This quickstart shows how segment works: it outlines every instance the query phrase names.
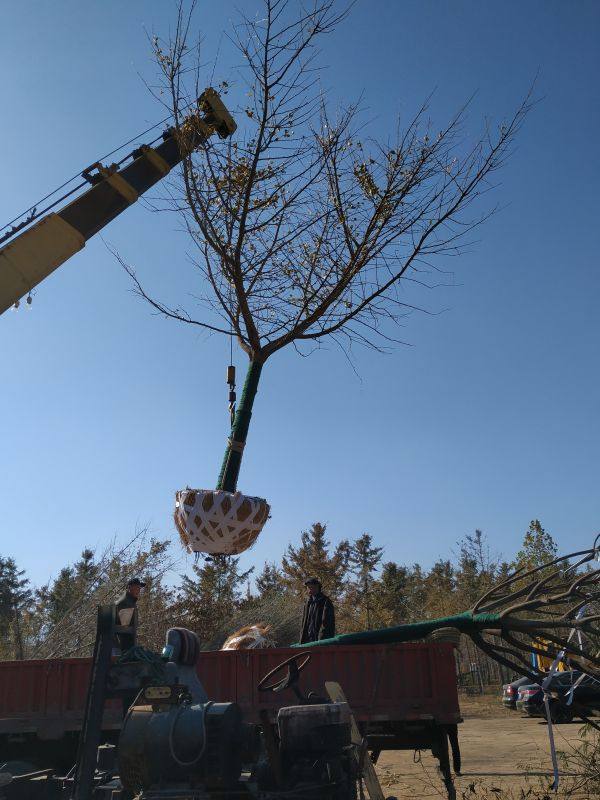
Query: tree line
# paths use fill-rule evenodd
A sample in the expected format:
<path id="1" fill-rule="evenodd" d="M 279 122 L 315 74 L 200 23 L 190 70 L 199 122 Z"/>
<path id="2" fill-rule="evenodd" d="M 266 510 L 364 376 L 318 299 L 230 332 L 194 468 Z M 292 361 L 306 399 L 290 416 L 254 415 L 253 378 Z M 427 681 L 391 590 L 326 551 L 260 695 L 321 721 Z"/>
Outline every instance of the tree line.
<path id="1" fill-rule="evenodd" d="M 122 592 L 128 578 L 140 574 L 148 585 L 139 601 L 140 619 L 139 642 L 150 649 L 161 649 L 167 627 L 182 626 L 196 631 L 206 649 L 219 648 L 227 636 L 241 626 L 261 621 L 270 624 L 280 647 L 297 641 L 302 602 L 305 595 L 304 581 L 309 575 L 318 577 L 335 604 L 338 632 L 372 629 L 454 614 L 472 607 L 478 597 L 518 566 L 534 567 L 552 560 L 557 554 L 556 542 L 535 519 L 524 534 L 522 547 L 509 561 L 493 553 L 482 530 L 464 536 L 452 557 L 438 559 L 428 570 L 417 563 L 408 565 L 385 559 L 385 551 L 369 533 L 331 545 L 325 524 L 316 522 L 287 547 L 280 561 L 266 562 L 259 568 L 241 569 L 239 557 L 221 556 L 194 564 L 190 575 L 183 575 L 177 586 L 166 580 L 176 566 L 168 542 L 150 538 L 145 530 L 138 531 L 123 547 L 111 542 L 101 553 L 85 548 L 77 561 L 62 568 L 57 576 L 41 587 L 34 587 L 13 558 L 0 556 L 0 659 L 46 658 L 89 655 L 94 642 L 96 605 L 111 602 Z M 465 645 L 461 650 L 466 674 L 477 664 L 477 680 L 492 680 L 504 677 Z"/>

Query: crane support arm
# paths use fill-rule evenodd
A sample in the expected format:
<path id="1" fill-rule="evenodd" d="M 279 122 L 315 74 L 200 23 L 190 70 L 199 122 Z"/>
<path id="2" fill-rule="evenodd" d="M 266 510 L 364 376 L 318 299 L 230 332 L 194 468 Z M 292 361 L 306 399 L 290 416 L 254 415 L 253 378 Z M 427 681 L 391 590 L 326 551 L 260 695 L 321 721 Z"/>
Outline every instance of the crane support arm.
<path id="1" fill-rule="evenodd" d="M 85 242 L 136 201 L 140 196 L 164 177 L 199 145 L 214 133 L 225 139 L 235 131 L 236 125 L 216 92 L 209 87 L 198 99 L 199 112 L 188 116 L 178 130 L 171 128 L 163 136 L 163 142 L 155 148 L 143 145 L 132 153 L 133 160 L 120 170 L 115 165 L 106 167 L 98 163 L 81 173 L 93 186 L 56 213 L 49 213 L 0 249 L 0 314 L 15 304 L 56 269 L 85 246 Z"/>

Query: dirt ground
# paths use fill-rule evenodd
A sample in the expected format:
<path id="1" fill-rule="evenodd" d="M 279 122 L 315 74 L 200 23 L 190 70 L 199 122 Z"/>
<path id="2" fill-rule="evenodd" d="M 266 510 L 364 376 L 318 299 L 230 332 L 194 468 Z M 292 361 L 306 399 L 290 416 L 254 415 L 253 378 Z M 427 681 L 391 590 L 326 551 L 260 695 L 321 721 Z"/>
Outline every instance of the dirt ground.
<path id="1" fill-rule="evenodd" d="M 508 790 L 518 795 L 521 788 L 526 790 L 530 785 L 547 787 L 553 782 L 547 728 L 544 720 L 524 717 L 519 712 L 503 710 L 498 696 L 483 698 L 461 698 L 461 710 L 464 721 L 459 727 L 463 774 L 455 779 L 458 796 L 476 796 L 472 789 L 485 788 L 493 793 L 499 790 Z M 381 753 L 377 768 L 384 795 L 417 800 L 428 798 L 445 798 L 446 794 L 436 767 L 437 761 L 426 751 L 415 764 L 414 752 L 388 752 Z M 556 748 L 564 750 L 579 740 L 580 722 L 554 727 Z"/>

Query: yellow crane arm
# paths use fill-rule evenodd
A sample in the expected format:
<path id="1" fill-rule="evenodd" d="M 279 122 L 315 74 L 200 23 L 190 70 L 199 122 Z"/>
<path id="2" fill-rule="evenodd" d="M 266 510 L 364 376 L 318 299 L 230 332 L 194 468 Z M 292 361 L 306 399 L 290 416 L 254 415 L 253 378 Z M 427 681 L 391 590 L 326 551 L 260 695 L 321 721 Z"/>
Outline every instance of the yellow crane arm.
<path id="1" fill-rule="evenodd" d="M 50 213 L 8 242 L 0 251 L 0 315 L 10 308 L 55 270 L 84 247 L 87 240 L 132 204 L 145 192 L 164 177 L 202 142 L 215 133 L 223 139 L 235 132 L 236 124 L 215 90 L 208 87 L 198 99 L 198 111 L 187 117 L 179 129 L 171 128 L 163 134 L 163 142 L 155 148 L 143 144 L 132 153 L 133 160 L 121 169 L 114 165 L 106 167 L 98 162 L 81 174 L 93 185 L 81 195 L 56 213 Z"/>

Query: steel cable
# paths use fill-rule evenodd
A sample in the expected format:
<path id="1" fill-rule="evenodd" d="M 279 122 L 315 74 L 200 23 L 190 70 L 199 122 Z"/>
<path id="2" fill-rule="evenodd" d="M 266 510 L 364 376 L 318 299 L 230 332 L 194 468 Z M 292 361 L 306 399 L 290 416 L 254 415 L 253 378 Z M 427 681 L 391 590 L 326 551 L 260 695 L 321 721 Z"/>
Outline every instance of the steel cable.
<path id="1" fill-rule="evenodd" d="M 0 228 L 0 233 L 5 230 L 26 215 L 31 214 L 28 218 L 0 237 L 0 243 L 4 242 L 35 220 L 87 184 L 87 182 L 82 183 L 41 211 L 37 211 L 38 206 L 53 196 L 81 176 L 83 171 L 78 171 L 75 175 L 33 204 L 6 224 Z M 169 115 L 149 128 L 133 137 L 97 160 L 100 162 L 108 158 L 163 124 L 173 117 L 173 113 Z M 193 100 L 179 110 L 184 111 L 197 101 Z M 130 157 L 131 152 L 118 162 L 119 166 Z M 162 137 L 160 136 L 151 142 L 151 146 Z"/>

